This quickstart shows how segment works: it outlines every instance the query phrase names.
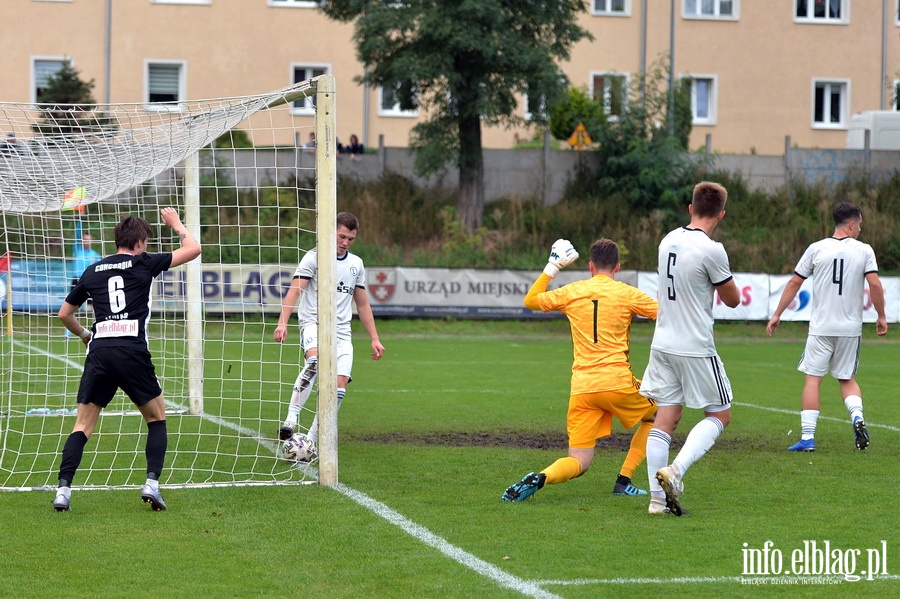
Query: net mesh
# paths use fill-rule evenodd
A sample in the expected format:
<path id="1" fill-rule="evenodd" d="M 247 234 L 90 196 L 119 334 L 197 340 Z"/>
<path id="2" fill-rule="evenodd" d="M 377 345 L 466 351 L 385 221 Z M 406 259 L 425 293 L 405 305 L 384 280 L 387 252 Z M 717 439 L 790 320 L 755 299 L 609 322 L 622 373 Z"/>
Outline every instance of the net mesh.
<path id="1" fill-rule="evenodd" d="M 285 344 L 274 343 L 265 315 L 277 313 L 301 255 L 316 245 L 316 158 L 296 143 L 316 129 L 315 121 L 297 127 L 292 110 L 295 100 L 316 94 L 316 79 L 267 94 L 156 106 L 133 104 L 69 106 L 0 103 L 0 131 L 14 131 L 17 142 L 0 150 L 0 293 L 3 323 L 0 327 L 0 485 L 4 491 L 55 487 L 62 445 L 72 428 L 85 351 L 80 339 L 69 337 L 55 316 L 77 276 L 75 256 L 89 245 L 103 256 L 116 252 L 112 230 L 123 213 L 144 217 L 155 226 L 148 252 L 173 251 L 179 242 L 158 216 L 162 207 L 175 206 L 204 248 L 192 281 L 189 264 L 162 273 L 154 285 L 148 338 L 166 403 L 169 446 L 161 484 L 186 486 L 296 483 L 316 480 L 316 467 L 282 460 L 276 433 L 302 359 L 296 330 Z M 81 488 L 128 488 L 144 482 L 146 424 L 121 391 L 105 411 L 87 447 L 74 486 Z M 300 432 L 308 428 L 317 405 L 313 398 L 302 414 Z M 88 304 L 77 314 L 82 323 L 91 324 Z M 191 364 L 199 364 L 200 372 L 191 373 Z"/>

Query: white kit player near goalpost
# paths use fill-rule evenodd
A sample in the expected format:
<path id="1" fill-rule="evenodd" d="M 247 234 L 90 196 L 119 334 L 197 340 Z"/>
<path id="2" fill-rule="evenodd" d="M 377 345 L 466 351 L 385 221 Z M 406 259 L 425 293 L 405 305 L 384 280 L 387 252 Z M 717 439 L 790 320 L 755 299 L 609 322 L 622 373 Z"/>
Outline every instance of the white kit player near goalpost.
<path id="1" fill-rule="evenodd" d="M 337 227 L 336 350 L 337 390 L 338 409 L 345 395 L 347 385 L 351 380 L 353 349 L 351 339 L 352 301 L 356 304 L 358 316 L 371 339 L 372 360 L 380 360 L 385 350 L 379 339 L 365 286 L 365 269 L 362 259 L 349 251 L 358 233 L 358 219 L 350 212 L 340 212 L 336 218 Z M 295 273 L 290 287 L 282 302 L 282 309 L 273 339 L 283 344 L 287 337 L 287 325 L 299 298 L 300 302 L 298 313 L 302 347 L 306 362 L 294 384 L 288 410 L 288 414 L 279 432 L 279 439 L 288 440 L 297 428 L 300 413 L 310 395 L 317 371 L 318 339 L 317 304 L 318 285 L 316 256 L 314 248 L 303 257 Z M 314 418 L 308 434 L 313 443 L 317 444 L 318 414 Z"/>

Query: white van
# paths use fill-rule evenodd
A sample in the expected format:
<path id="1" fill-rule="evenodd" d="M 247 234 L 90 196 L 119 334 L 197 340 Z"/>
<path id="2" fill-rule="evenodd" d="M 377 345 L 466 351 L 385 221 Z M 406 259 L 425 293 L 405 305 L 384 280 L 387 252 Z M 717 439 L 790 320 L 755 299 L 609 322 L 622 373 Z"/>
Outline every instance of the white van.
<path id="1" fill-rule="evenodd" d="M 876 150 L 900 150 L 900 111 L 864 111 L 854 114 L 851 118 L 849 125 L 846 145 L 847 149 L 863 149 L 865 145 L 865 131 L 869 130 L 869 148 Z"/>

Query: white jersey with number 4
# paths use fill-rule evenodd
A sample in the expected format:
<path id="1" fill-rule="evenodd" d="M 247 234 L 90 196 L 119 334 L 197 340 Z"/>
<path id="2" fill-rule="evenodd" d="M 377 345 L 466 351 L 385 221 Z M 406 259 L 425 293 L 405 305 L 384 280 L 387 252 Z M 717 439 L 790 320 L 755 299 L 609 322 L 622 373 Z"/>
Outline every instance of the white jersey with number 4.
<path id="1" fill-rule="evenodd" d="M 711 239 L 703 230 L 682 227 L 669 233 L 660 243 L 658 263 L 658 292 L 659 310 L 651 348 L 676 355 L 695 357 L 709 357 L 717 355 L 713 335 L 713 307 L 715 286 L 729 282 L 732 278 L 727 254 L 722 244 Z"/>
<path id="2" fill-rule="evenodd" d="M 812 277 L 812 312 L 808 334 L 822 336 L 853 337 L 861 335 L 864 305 L 864 283 L 867 274 L 877 272 L 876 258 L 871 246 L 851 237 L 839 239 L 832 237 L 817 241 L 808 247 L 795 268 L 795 273 L 805 279 Z"/>
<path id="3" fill-rule="evenodd" d="M 351 336 L 352 302 L 356 287 L 365 289 L 365 271 L 362 259 L 354 254 L 347 252 L 342 256 L 337 257 L 336 278 L 336 316 L 337 338 L 349 340 Z M 294 274 L 294 278 L 301 278 L 310 281 L 301 295 L 298 312 L 298 319 L 301 327 L 317 324 L 317 303 L 318 285 L 316 251 L 314 248 L 304 256 Z"/>

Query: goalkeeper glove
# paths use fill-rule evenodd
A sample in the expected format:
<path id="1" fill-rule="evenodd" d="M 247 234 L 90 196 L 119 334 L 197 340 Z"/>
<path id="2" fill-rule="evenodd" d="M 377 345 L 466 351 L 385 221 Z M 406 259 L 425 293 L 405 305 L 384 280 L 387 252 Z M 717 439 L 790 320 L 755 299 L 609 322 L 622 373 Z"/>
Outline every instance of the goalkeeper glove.
<path id="1" fill-rule="evenodd" d="M 552 279 L 559 274 L 560 270 L 570 264 L 580 256 L 570 241 L 563 239 L 559 239 L 552 245 L 550 255 L 548 262 L 543 271 L 546 274 Z"/>

